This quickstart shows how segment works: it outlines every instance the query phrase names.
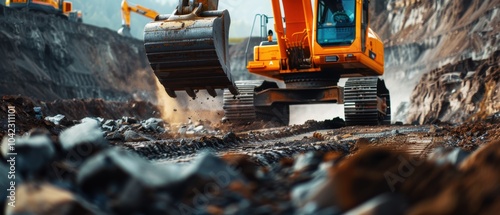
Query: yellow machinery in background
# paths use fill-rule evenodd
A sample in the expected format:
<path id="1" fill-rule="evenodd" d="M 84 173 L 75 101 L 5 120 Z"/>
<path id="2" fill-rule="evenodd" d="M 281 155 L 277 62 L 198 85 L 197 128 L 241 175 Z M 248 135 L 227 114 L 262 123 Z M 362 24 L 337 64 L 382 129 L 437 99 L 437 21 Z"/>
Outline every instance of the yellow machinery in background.
<path id="1" fill-rule="evenodd" d="M 49 14 L 53 14 L 61 17 L 68 20 L 76 22 L 82 22 L 82 12 L 73 10 L 73 6 L 71 2 L 62 0 L 6 0 L 5 5 L 12 8 L 27 9 L 33 11 L 37 11 Z"/>
<path id="2" fill-rule="evenodd" d="M 131 12 L 133 12 L 144 16 L 154 20 L 157 15 L 158 17 L 159 13 L 151 9 L 138 5 L 134 5 L 130 4 L 125 0 L 123 0 L 121 4 L 122 18 L 122 26 L 118 31 L 119 34 L 125 36 L 131 37 L 130 28 L 130 22 L 131 24 L 130 18 Z"/>
<path id="3" fill-rule="evenodd" d="M 382 40 L 369 28 L 369 0 L 287 0 L 270 0 L 273 9 L 275 41 L 264 41 L 254 48 L 254 59 L 248 62 L 247 68 L 249 72 L 285 83 L 286 88 L 279 88 L 276 82 L 264 81 L 233 81 L 229 70 L 228 45 L 229 15 L 227 11 L 217 11 L 218 0 L 180 0 L 177 9 L 170 15 L 159 15 L 155 21 L 146 25 L 144 35 L 146 52 L 152 68 L 170 96 L 175 97 L 175 91 L 184 90 L 194 99 L 197 90 L 206 89 L 212 96 L 216 96 L 215 88 L 229 88 L 224 94 L 224 103 L 225 119 L 250 121 L 259 118 L 289 124 L 289 106 L 295 104 L 344 103 L 346 125 L 390 123 L 390 96 L 383 80 L 377 78 L 384 73 L 384 53 Z M 345 87 L 338 86 L 339 78 L 348 77 Z"/>

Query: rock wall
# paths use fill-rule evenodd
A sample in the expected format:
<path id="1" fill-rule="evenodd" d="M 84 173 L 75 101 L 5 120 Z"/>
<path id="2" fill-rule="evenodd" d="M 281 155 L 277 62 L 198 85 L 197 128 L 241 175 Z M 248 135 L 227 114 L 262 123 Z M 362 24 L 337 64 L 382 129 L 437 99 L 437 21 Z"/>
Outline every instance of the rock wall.
<path id="1" fill-rule="evenodd" d="M 500 29 L 500 18 L 499 14 L 500 0 L 441 0 L 433 1 L 411 0 L 384 0 L 371 3 L 375 4 L 371 19 L 372 27 L 385 42 L 385 73 L 384 77 L 391 93 L 393 116 L 394 120 L 401 121 L 406 121 L 407 109 L 411 94 L 423 74 L 451 63 L 455 63 L 465 59 L 480 60 L 489 58 L 499 47 L 498 33 Z M 394 112 L 399 109 L 403 110 L 398 113 Z M 385 4 L 385 11 L 381 6 Z"/>
<path id="2" fill-rule="evenodd" d="M 475 61 L 471 59 L 464 60 L 454 64 L 450 64 L 423 75 L 412 94 L 411 100 L 411 104 L 407 121 L 417 124 L 432 123 L 438 121 L 454 123 L 460 123 L 470 120 L 482 119 L 491 116 L 500 111 L 500 51 L 496 51 L 491 57 L 485 60 Z"/>
<path id="3" fill-rule="evenodd" d="M 30 13 L 0 6 L 0 61 L 0 69 L 2 76 L 0 80 L 0 95 L 23 95 L 42 100 L 66 99 L 71 98 L 103 98 L 107 100 L 114 100 L 125 101 L 131 99 L 136 99 L 152 101 L 156 100 L 156 90 L 155 79 L 145 54 L 143 43 L 138 40 L 122 37 L 110 30 L 79 23 L 70 22 L 54 16 L 32 12 Z"/>

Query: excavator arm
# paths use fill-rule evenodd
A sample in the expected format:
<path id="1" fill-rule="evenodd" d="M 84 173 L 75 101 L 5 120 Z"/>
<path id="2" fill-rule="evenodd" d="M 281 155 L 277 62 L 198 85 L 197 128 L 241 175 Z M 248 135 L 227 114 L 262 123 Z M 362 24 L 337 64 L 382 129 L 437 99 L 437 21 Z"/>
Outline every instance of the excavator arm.
<path id="1" fill-rule="evenodd" d="M 144 7 L 140 5 L 134 5 L 130 4 L 125 0 L 123 0 L 121 4 L 122 18 L 122 28 L 119 29 L 118 32 L 121 35 L 127 36 L 131 37 L 130 30 L 130 18 L 131 12 L 133 12 L 144 16 L 149 18 L 153 20 L 155 19 L 155 17 L 159 15 L 159 13 L 151 9 Z"/>

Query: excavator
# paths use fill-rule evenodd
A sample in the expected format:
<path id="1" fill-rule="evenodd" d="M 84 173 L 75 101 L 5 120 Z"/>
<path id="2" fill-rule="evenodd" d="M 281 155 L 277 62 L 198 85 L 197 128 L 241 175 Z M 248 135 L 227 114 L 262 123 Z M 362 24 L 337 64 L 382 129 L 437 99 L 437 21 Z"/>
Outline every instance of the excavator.
<path id="1" fill-rule="evenodd" d="M 159 13 L 151 9 L 144 7 L 140 5 L 134 5 L 130 4 L 125 0 L 121 1 L 122 21 L 122 27 L 117 31 L 118 33 L 119 34 L 123 36 L 132 37 L 131 33 L 130 32 L 130 13 L 133 12 L 137 13 L 144 16 L 154 20 L 157 15 L 158 17 Z"/>
<path id="2" fill-rule="evenodd" d="M 169 96 L 176 97 L 176 91 L 185 91 L 191 97 L 195 98 L 198 91 L 204 89 L 212 96 L 217 96 L 215 89 L 226 89 L 223 94 L 224 119 L 232 121 L 251 121 L 257 119 L 276 121 L 286 125 L 289 123 L 289 105 L 332 103 L 344 104 L 346 125 L 373 125 L 391 123 L 390 94 L 383 81 L 378 77 L 384 74 L 384 51 L 382 41 L 369 26 L 369 0 L 270 0 L 273 11 L 275 41 L 270 33 L 269 38 L 253 48 L 253 59 L 247 62 L 248 72 L 279 81 L 284 81 L 285 87 L 281 89 L 275 81 L 234 81 L 230 71 L 228 48 L 228 35 L 230 23 L 229 12 L 225 10 L 218 10 L 218 0 L 181 0 L 172 14 L 160 15 L 144 27 L 144 40 L 146 53 L 152 68 Z M 343 88 L 338 85 L 339 78 L 348 78 Z"/>
<path id="3" fill-rule="evenodd" d="M 75 22 L 82 23 L 82 15 L 81 11 L 77 11 L 73 10 L 73 6 L 72 2 L 61 0 L 6 0 L 4 4 L 8 7 L 20 9 L 26 9 L 35 11 L 39 11 L 48 14 L 54 14 L 65 19 Z"/>

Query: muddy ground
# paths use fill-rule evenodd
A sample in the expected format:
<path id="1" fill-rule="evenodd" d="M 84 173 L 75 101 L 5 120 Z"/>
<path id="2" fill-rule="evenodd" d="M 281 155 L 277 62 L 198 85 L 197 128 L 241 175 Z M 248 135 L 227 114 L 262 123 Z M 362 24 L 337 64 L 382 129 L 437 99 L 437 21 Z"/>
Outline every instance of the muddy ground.
<path id="1" fill-rule="evenodd" d="M 25 136 L 17 141 L 17 204 L 15 208 L 5 206 L 5 213 L 12 214 L 35 212 L 42 214 L 235 214 L 337 214 L 345 212 L 359 213 L 369 211 L 374 214 L 472 214 L 493 214 L 499 204 L 498 185 L 498 161 L 500 154 L 500 115 L 496 114 L 482 120 L 459 124 L 397 125 L 344 127 L 342 119 L 338 118 L 321 122 L 309 121 L 301 125 L 278 127 L 271 123 L 259 122 L 240 124 L 201 121 L 189 122 L 179 125 L 172 125 L 159 119 L 154 106 L 147 103 L 120 103 L 97 100 L 63 100 L 46 103 L 15 96 L 4 96 L 1 101 L 1 107 L 16 106 L 17 136 Z M 37 119 L 34 106 L 41 106 L 45 116 L 58 113 L 68 115 L 63 120 Z M 4 138 L 2 155 L 6 158 L 5 147 L 8 143 Z M 5 171 L 8 164 L 1 162 L 0 170 Z M 436 211 L 435 201 L 443 201 Z M 39 202 L 46 206 L 29 204 L 28 202 Z M 457 197 L 456 192 L 469 194 Z M 8 111 L 1 109 L 2 118 Z M 7 189 L 5 181 L 1 185 Z"/>

